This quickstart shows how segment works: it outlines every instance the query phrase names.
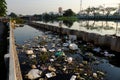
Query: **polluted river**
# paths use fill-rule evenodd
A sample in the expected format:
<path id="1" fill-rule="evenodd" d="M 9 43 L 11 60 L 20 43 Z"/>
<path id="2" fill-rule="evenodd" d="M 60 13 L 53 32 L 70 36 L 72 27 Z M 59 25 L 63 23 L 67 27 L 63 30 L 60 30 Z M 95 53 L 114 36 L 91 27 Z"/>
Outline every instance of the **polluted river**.
<path id="1" fill-rule="evenodd" d="M 115 52 L 103 47 L 98 46 L 88 42 L 82 41 L 84 40 L 79 39 L 74 35 L 62 35 L 54 32 L 42 30 L 42 31 L 36 29 L 31 26 L 25 25 L 22 27 L 16 27 L 14 31 L 15 39 L 17 48 L 18 56 L 20 63 L 21 70 L 23 78 L 23 80 L 120 80 L 120 65 L 119 61 L 120 55 L 119 53 Z"/>

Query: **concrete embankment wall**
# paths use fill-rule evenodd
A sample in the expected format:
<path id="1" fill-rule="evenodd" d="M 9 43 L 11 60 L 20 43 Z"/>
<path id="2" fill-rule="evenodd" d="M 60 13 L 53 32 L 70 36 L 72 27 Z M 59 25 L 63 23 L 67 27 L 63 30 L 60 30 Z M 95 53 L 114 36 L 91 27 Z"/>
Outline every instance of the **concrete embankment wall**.
<path id="1" fill-rule="evenodd" d="M 48 25 L 40 23 L 38 23 L 30 22 L 29 25 L 35 27 L 33 28 L 41 29 L 45 29 L 56 32 L 69 35 L 69 34 L 74 35 L 75 35 L 79 38 L 83 39 L 83 40 L 88 42 L 92 42 L 97 45 L 109 47 L 111 50 L 115 51 L 120 52 L 120 37 L 118 37 L 107 35 L 103 35 L 105 36 L 94 33 L 90 33 L 82 31 L 68 29 L 66 28 L 61 28 L 57 26 Z"/>
<path id="2" fill-rule="evenodd" d="M 16 49 L 15 41 L 14 37 L 14 33 L 12 28 L 14 25 L 10 23 L 10 34 L 9 38 L 10 36 L 9 41 L 9 53 L 5 55 L 5 58 L 8 58 L 9 62 L 7 63 L 9 63 L 9 67 L 8 80 L 24 80 L 22 78 L 22 74 L 21 73 L 19 61 L 18 56 Z"/>

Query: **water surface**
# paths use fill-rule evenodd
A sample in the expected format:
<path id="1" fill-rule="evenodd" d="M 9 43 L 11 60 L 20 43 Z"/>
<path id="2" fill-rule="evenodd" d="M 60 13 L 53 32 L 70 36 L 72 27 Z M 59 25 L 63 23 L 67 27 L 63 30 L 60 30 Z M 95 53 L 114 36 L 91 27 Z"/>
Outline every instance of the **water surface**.
<path id="1" fill-rule="evenodd" d="M 24 41 L 26 41 L 34 38 L 35 37 L 43 34 L 43 32 L 35 29 L 27 25 L 23 26 L 25 27 L 19 27 L 14 30 L 15 37 L 17 45 L 18 44 L 24 44 Z M 98 65 L 93 66 L 95 67 L 106 72 L 106 80 L 120 80 L 120 67 L 117 67 L 117 66 L 110 63 L 109 64 L 109 60 L 103 59 L 101 56 L 100 59 L 102 63 L 101 63 Z M 21 59 L 25 57 L 21 57 L 19 53 L 19 58 L 21 58 Z M 77 24 L 79 23 L 75 23 L 74 25 Z M 119 63 L 120 62 L 116 63 L 119 64 Z"/>

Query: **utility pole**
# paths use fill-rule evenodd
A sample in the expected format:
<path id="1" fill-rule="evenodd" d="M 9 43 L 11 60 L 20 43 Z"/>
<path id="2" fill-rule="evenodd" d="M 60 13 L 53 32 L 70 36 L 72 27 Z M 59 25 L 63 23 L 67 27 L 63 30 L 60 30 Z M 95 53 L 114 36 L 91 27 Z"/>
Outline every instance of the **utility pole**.
<path id="1" fill-rule="evenodd" d="M 80 14 L 82 11 L 82 0 L 80 0 Z"/>
<path id="2" fill-rule="evenodd" d="M 118 4 L 119 6 L 119 10 L 120 8 L 120 3 Z"/>
<path id="3" fill-rule="evenodd" d="M 119 5 L 118 8 L 118 12 L 117 10 L 119 16 L 120 14 L 120 3 L 117 5 Z"/>

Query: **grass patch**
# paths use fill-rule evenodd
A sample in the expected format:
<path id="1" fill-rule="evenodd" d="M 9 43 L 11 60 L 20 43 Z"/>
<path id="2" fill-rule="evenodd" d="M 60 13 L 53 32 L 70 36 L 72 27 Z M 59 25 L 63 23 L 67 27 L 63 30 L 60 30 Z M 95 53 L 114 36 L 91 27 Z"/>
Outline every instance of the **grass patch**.
<path id="1" fill-rule="evenodd" d="M 62 16 L 64 17 L 58 17 L 58 20 L 67 20 L 74 21 L 78 21 L 79 20 L 76 16 L 66 17 Z"/>

